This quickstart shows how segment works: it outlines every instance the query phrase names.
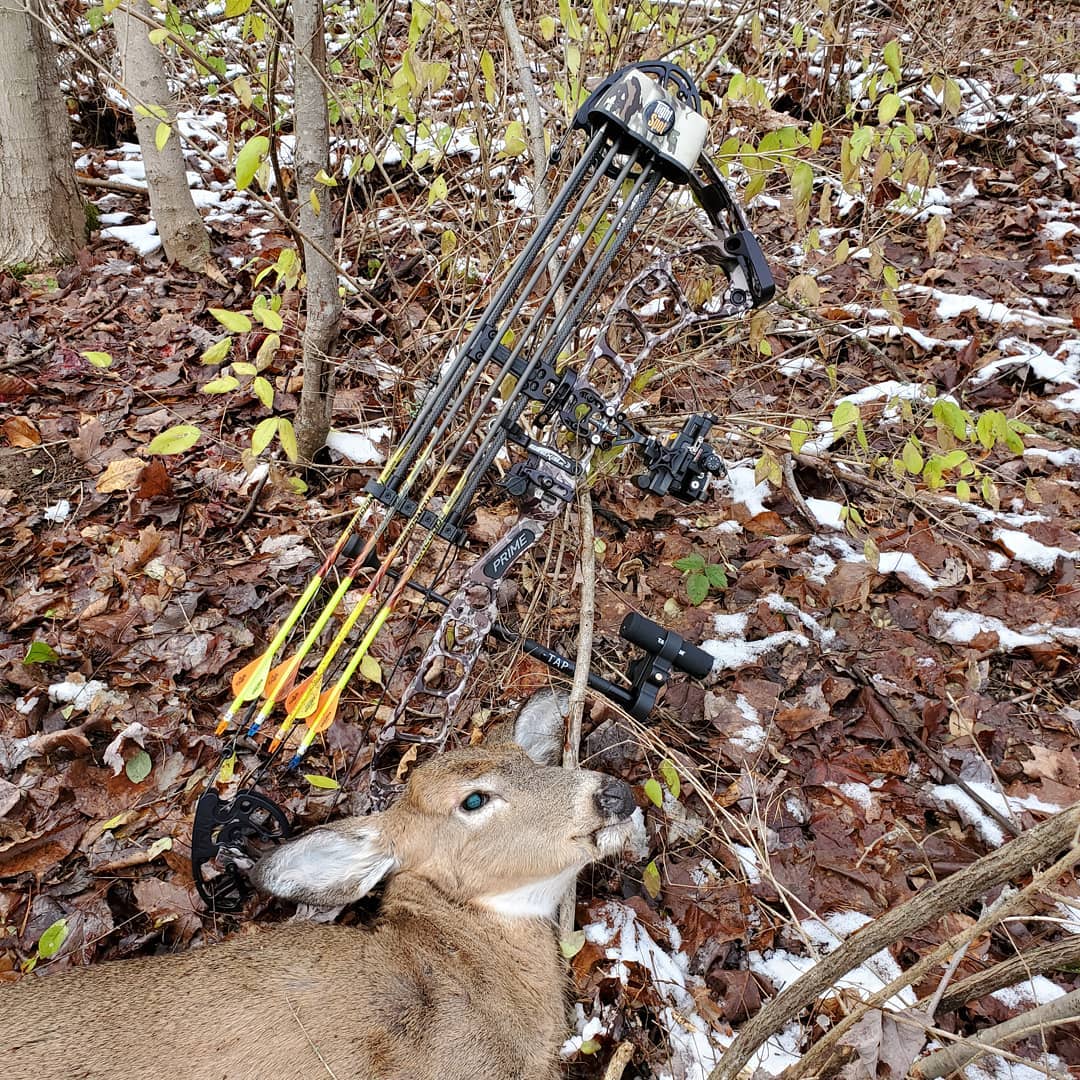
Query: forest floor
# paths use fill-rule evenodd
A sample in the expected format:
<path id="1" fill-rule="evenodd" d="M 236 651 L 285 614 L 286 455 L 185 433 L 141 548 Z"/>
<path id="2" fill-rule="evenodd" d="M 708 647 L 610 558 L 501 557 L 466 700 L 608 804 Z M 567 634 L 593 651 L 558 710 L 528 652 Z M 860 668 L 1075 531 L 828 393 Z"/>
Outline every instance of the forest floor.
<path id="1" fill-rule="evenodd" d="M 695 408 L 718 415 L 713 441 L 729 472 L 702 507 L 639 497 L 629 463 L 606 471 L 595 483 L 598 602 L 595 671 L 617 680 L 624 673 L 616 627 L 634 609 L 703 644 L 717 661 L 704 683 L 675 679 L 648 727 L 593 702 L 582 758 L 635 784 L 649 837 L 639 862 L 595 868 L 582 885 L 573 973 L 579 1034 L 565 1048 L 572 1076 L 598 1077 L 617 1043 L 635 1044 L 629 1075 L 703 1078 L 744 1021 L 858 928 L 1080 797 L 1080 87 L 1074 74 L 1046 78 L 1019 122 L 997 92 L 965 84 L 964 111 L 936 126 L 935 185 L 914 211 L 842 201 L 820 225 L 816 251 L 797 233 L 787 184 L 767 187 L 749 211 L 787 302 L 720 341 L 698 342 L 642 390 L 650 425 L 672 428 Z M 197 393 L 215 372 L 199 359 L 223 334 L 208 309 L 249 307 L 256 277 L 292 240 L 210 160 L 225 137 L 221 112 L 190 119 L 205 154 L 191 160 L 192 185 L 212 233 L 221 283 L 180 274 L 163 260 L 142 194 L 91 189 L 102 225 L 75 267 L 0 281 L 0 979 L 38 955 L 43 933 L 64 919 L 62 944 L 46 962 L 54 969 L 216 939 L 237 923 L 208 917 L 194 890 L 188 861 L 193 803 L 218 766 L 222 743 L 213 734 L 232 670 L 264 644 L 340 528 L 430 370 L 446 286 L 438 281 L 441 226 L 423 191 L 397 192 L 354 214 L 377 216 L 381 248 L 346 215 L 356 273 L 375 255 L 388 267 L 375 291 L 347 302 L 332 459 L 298 492 L 286 460 L 258 470 L 240 453 L 267 409 L 252 396 Z M 854 1002 L 978 917 L 978 907 L 938 919 L 871 960 L 767 1044 L 755 1063 L 776 1076 Z M 335 786 L 280 784 L 274 794 L 304 824 L 360 802 L 370 729 L 386 715 L 361 688 L 307 766 Z M 559 557 L 527 565 L 507 611 L 535 636 L 573 656 L 578 618 L 573 566 L 578 536 L 571 521 Z M 1080 931 L 1080 887 L 1064 881 L 1027 913 L 970 945 L 953 979 Z M 1076 968 L 973 1000 L 935 1021 L 962 1035 L 1080 986 Z M 463 715 L 501 714 L 549 675 L 511 648 L 493 645 Z M 986 1057 L 968 1075 L 1023 1078 L 1080 1067 L 1076 1026 L 1052 1030 L 1017 1047 L 1029 1065 Z M 291 416 L 298 389 L 297 292 L 284 293 L 282 343 L 268 369 L 275 413 Z M 137 147 L 124 143 L 78 148 L 80 175 L 144 186 Z M 898 326 L 867 279 L 872 234 L 897 272 Z M 471 524 L 469 550 L 481 551 L 513 510 L 490 491 Z M 183 455 L 148 456 L 150 439 L 180 422 L 202 429 L 201 443 Z M 692 604 L 683 559 L 723 568 L 727 584 Z M 934 485 L 923 470 L 931 456 L 960 449 L 978 471 L 969 493 L 957 463 Z M 405 650 L 403 618 L 374 652 L 386 668 Z M 525 170 L 495 190 L 509 217 Z M 928 253 L 928 223 L 945 220 L 941 246 Z M 904 1005 L 935 990 L 940 971 L 913 988 Z M 266 335 L 255 332 L 242 345 L 253 358 Z M 264 918 L 269 908 L 253 900 L 243 917 Z M 854 403 L 861 430 L 836 411 Z M 461 169 L 477 165 L 466 144 Z"/>

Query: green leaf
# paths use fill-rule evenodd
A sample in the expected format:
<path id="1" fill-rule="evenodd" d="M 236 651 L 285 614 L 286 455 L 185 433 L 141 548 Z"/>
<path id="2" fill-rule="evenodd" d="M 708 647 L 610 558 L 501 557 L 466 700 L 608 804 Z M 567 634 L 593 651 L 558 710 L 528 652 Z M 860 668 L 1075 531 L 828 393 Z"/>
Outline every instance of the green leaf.
<path id="1" fill-rule="evenodd" d="M 261 421 L 253 431 L 251 444 L 253 454 L 257 456 L 269 445 L 277 431 L 278 423 L 278 417 L 268 417 Z"/>
<path id="2" fill-rule="evenodd" d="M 940 398 L 933 404 L 932 415 L 937 422 L 959 440 L 965 440 L 970 419 L 967 413 L 954 403 L 944 398 Z"/>
<path id="3" fill-rule="evenodd" d="M 706 562 L 703 556 L 697 553 L 674 560 L 672 564 L 674 568 L 684 572 L 699 571 L 703 570 L 706 566 Z"/>
<path id="4" fill-rule="evenodd" d="M 253 380 L 251 387 L 252 391 L 263 406 L 267 408 L 272 408 L 274 395 L 273 387 L 265 377 L 259 376 Z"/>
<path id="5" fill-rule="evenodd" d="M 231 391 L 235 389 L 239 386 L 239 381 L 233 375 L 225 375 L 214 379 L 205 384 L 200 388 L 201 392 L 211 394 L 223 394 Z"/>
<path id="6" fill-rule="evenodd" d="M 642 883 L 646 891 L 653 900 L 657 898 L 661 890 L 661 875 L 654 859 L 646 867 L 643 873 Z"/>
<path id="7" fill-rule="evenodd" d="M 673 763 L 669 759 L 665 759 L 660 763 L 659 770 L 664 782 L 673 798 L 678 798 L 681 790 L 681 783 L 679 775 Z"/>
<path id="8" fill-rule="evenodd" d="M 546 15 L 539 18 L 539 27 L 544 40 L 548 42 L 552 41 L 555 35 L 557 27 L 557 20 L 552 16 Z"/>
<path id="9" fill-rule="evenodd" d="M 226 18 L 237 17 L 246 13 L 252 4 L 253 0 L 226 0 L 224 14 Z"/>
<path id="10" fill-rule="evenodd" d="M 908 472 L 914 475 L 918 475 L 923 470 L 923 457 L 915 443 L 909 440 L 905 445 L 902 452 L 901 459 Z"/>
<path id="11" fill-rule="evenodd" d="M 709 578 L 703 573 L 693 573 L 688 576 L 686 583 L 686 589 L 688 597 L 693 605 L 698 606 L 706 599 L 709 591 Z"/>
<path id="12" fill-rule="evenodd" d="M 270 148 L 270 141 L 266 136 L 258 135 L 250 139 L 239 152 L 236 159 L 236 182 L 237 190 L 244 190 L 250 185 Z"/>
<path id="13" fill-rule="evenodd" d="M 278 418 L 277 429 L 280 441 L 288 459 L 294 463 L 298 458 L 298 445 L 293 424 L 285 418 Z"/>
<path id="14" fill-rule="evenodd" d="M 999 414 L 994 410 L 989 410 L 981 414 L 976 424 L 976 435 L 981 445 L 987 450 L 993 449 L 997 439 L 997 425 L 996 418 Z"/>
<path id="15" fill-rule="evenodd" d="M 824 128 L 821 121 L 815 121 L 810 130 L 809 139 L 809 143 L 811 150 L 816 151 L 820 148 L 823 140 Z"/>
<path id="16" fill-rule="evenodd" d="M 970 501 L 972 492 L 970 484 L 965 480 L 958 480 L 955 486 L 956 496 L 959 501 L 966 503 Z"/>
<path id="17" fill-rule="evenodd" d="M 237 754 L 234 752 L 227 757 L 221 764 L 216 782 L 224 784 L 230 782 L 234 775 L 237 762 Z"/>
<path id="18" fill-rule="evenodd" d="M 281 315 L 269 307 L 260 306 L 253 309 L 253 316 L 268 330 L 277 333 L 283 329 L 284 321 Z"/>
<path id="19" fill-rule="evenodd" d="M 38 956 L 43 959 L 50 959 L 58 953 L 69 933 L 66 917 L 62 917 L 49 926 L 42 934 L 38 942 L 37 948 Z"/>
<path id="20" fill-rule="evenodd" d="M 245 314 L 218 308 L 209 308 L 209 313 L 228 330 L 233 333 L 243 333 L 250 332 L 252 328 L 251 320 Z"/>
<path id="21" fill-rule="evenodd" d="M 793 200 L 796 208 L 809 206 L 813 188 L 813 168 L 806 162 L 801 161 L 793 168 L 791 176 L 791 187 Z"/>
<path id="22" fill-rule="evenodd" d="M 590 1038 L 582 1042 L 579 1048 L 580 1053 L 584 1055 L 590 1055 L 595 1053 L 601 1048 L 601 1044 L 596 1038 Z"/>
<path id="23" fill-rule="evenodd" d="M 902 104 L 902 100 L 898 94 L 894 93 L 888 93 L 882 97 L 878 107 L 878 120 L 880 124 L 889 124 L 897 115 Z"/>
<path id="24" fill-rule="evenodd" d="M 433 181 L 428 191 L 427 204 L 430 207 L 434 202 L 446 199 L 448 194 L 448 187 L 447 182 L 444 176 L 440 174 Z"/>
<path id="25" fill-rule="evenodd" d="M 319 169 L 314 178 L 316 182 L 328 187 L 332 187 L 337 186 L 337 179 L 326 173 L 324 169 Z"/>
<path id="26" fill-rule="evenodd" d="M 144 749 L 140 749 L 125 762 L 125 772 L 129 780 L 137 784 L 145 780 L 149 775 L 152 769 L 152 760 L 148 752 Z"/>
<path id="27" fill-rule="evenodd" d="M 506 157 L 515 157 L 521 155 L 525 150 L 527 145 L 524 136 L 522 122 L 515 120 L 508 123 L 504 136 L 504 144 L 502 152 Z"/>
<path id="28" fill-rule="evenodd" d="M 722 566 L 715 564 L 708 564 L 704 569 L 705 574 L 711 587 L 718 589 L 726 589 L 728 586 L 728 581 L 725 570 Z"/>
<path id="29" fill-rule="evenodd" d="M 381 684 L 383 676 L 381 667 L 377 660 L 369 654 L 363 657 L 360 666 L 360 672 L 363 677 L 369 681 L 374 683 Z"/>
<path id="30" fill-rule="evenodd" d="M 884 46 L 884 61 L 893 78 L 897 84 L 900 82 L 902 73 L 902 63 L 901 48 L 898 40 L 892 39 Z"/>
<path id="31" fill-rule="evenodd" d="M 559 944 L 560 950 L 565 959 L 571 959 L 582 949 L 586 941 L 586 936 L 584 930 L 576 930 L 571 932 L 566 936 L 560 939 Z"/>
<path id="32" fill-rule="evenodd" d="M 800 453 L 813 429 L 809 421 L 805 419 L 797 419 L 793 423 L 789 433 L 789 437 L 792 451 L 796 455 Z"/>
<path id="33" fill-rule="evenodd" d="M 23 661 L 24 665 L 43 663 L 53 663 L 59 660 L 59 655 L 48 643 L 41 641 L 33 641 L 30 645 Z"/>
<path id="34" fill-rule="evenodd" d="M 163 150 L 172 134 L 172 130 L 169 123 L 159 122 L 155 130 L 155 144 L 156 148 L 159 152 Z"/>
<path id="35" fill-rule="evenodd" d="M 232 364 L 232 369 L 235 373 L 249 376 L 253 376 L 258 373 L 258 369 L 255 365 L 245 361 L 237 361 Z"/>
<path id="36" fill-rule="evenodd" d="M 483 49 L 480 55 L 480 67 L 485 83 L 485 97 L 489 105 L 494 105 L 496 97 L 495 67 L 493 57 L 487 49 Z"/>
<path id="37" fill-rule="evenodd" d="M 304 778 L 314 787 L 321 789 L 332 790 L 337 790 L 341 788 L 339 782 L 332 778 L 315 774 L 304 774 Z"/>
<path id="38" fill-rule="evenodd" d="M 156 435 L 147 448 L 147 453 L 153 455 L 169 455 L 182 453 L 192 448 L 200 440 L 201 432 L 197 427 L 187 424 L 180 424 Z"/>
<path id="39" fill-rule="evenodd" d="M 856 424 L 860 418 L 860 413 L 858 407 L 848 399 L 839 403 L 833 412 L 831 420 L 834 436 L 838 438 L 845 434 L 848 429 Z"/>
<path id="40" fill-rule="evenodd" d="M 92 365 L 102 369 L 110 367 L 114 360 L 109 353 L 96 351 L 84 351 L 80 354 Z"/>
<path id="41" fill-rule="evenodd" d="M 204 365 L 211 365 L 220 363 L 225 359 L 229 352 L 231 345 L 232 337 L 225 337 L 206 349 L 200 356 L 200 363 Z"/>
<path id="42" fill-rule="evenodd" d="M 654 778 L 649 778 L 644 785 L 644 792 L 647 798 L 659 808 L 663 807 L 663 792 L 660 783 Z"/>

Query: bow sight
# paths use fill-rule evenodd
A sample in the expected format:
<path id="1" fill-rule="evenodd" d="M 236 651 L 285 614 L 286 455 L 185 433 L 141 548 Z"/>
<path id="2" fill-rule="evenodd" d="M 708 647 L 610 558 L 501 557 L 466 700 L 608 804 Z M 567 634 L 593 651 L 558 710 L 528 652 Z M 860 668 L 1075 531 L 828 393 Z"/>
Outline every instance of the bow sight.
<path id="1" fill-rule="evenodd" d="M 703 149 L 707 126 L 692 78 L 675 65 L 659 61 L 631 65 L 606 78 L 578 110 L 571 128 L 584 132 L 584 149 L 524 249 L 505 273 L 486 307 L 422 399 L 410 424 L 327 556 L 263 653 L 232 676 L 233 699 L 216 730 L 255 738 L 280 703 L 286 712 L 269 744 L 270 757 L 246 782 L 246 795 L 300 724 L 305 729 L 289 760 L 294 767 L 336 716 L 340 699 L 383 627 L 410 594 L 443 610 L 414 676 L 375 739 L 371 772 L 371 802 L 382 807 L 403 786 L 404 754 L 441 750 L 486 636 L 517 640 L 497 619 L 497 590 L 514 564 L 537 543 L 586 475 L 593 453 L 637 446 L 646 469 L 635 481 L 642 491 L 692 502 L 702 499 L 723 463 L 707 441 L 715 417 L 695 414 L 675 436 L 655 437 L 631 423 L 624 401 L 643 363 L 695 326 L 702 330 L 767 302 L 774 292 L 768 266 L 738 204 Z M 644 718 L 674 668 L 700 677 L 710 669 L 707 653 L 633 613 L 620 633 L 645 651 L 630 667 L 628 688 L 592 676 L 589 683 L 637 717 Z M 281 823 L 255 801 L 224 803 L 210 790 L 196 815 L 195 880 L 208 903 L 234 900 L 231 881 L 220 901 L 201 871 L 228 840 L 280 830 Z M 456 590 L 445 596 L 437 588 L 449 554 L 465 545 L 470 504 L 494 468 L 502 472 L 502 494 L 515 500 L 519 513 L 502 537 L 468 567 Z M 648 246 L 639 225 L 662 182 L 685 203 L 670 228 L 677 230 L 692 216 L 689 194 L 705 212 L 710 238 L 667 255 Z M 527 638 L 520 647 L 564 673 L 573 669 L 570 660 Z M 605 316 L 593 333 L 582 322 L 605 289 Z M 333 620 L 333 634 L 316 663 L 308 663 Z M 437 540 L 449 545 L 437 567 L 428 558 Z"/>

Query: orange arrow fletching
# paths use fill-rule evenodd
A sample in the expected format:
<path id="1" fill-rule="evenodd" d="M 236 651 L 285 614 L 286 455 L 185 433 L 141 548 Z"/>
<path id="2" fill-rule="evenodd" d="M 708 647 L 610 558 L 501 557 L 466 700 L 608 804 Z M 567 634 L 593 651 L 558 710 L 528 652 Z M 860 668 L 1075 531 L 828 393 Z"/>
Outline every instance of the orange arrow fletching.
<path id="1" fill-rule="evenodd" d="M 309 730 L 304 740 L 310 744 L 311 738 L 329 728 L 334 722 L 341 693 L 341 688 L 336 685 L 320 695 L 317 708 L 309 718 L 307 724 Z"/>
<path id="2" fill-rule="evenodd" d="M 262 695 L 269 700 L 278 701 L 292 690 L 302 659 L 299 654 L 294 654 L 272 669 L 266 677 Z"/>
<path id="3" fill-rule="evenodd" d="M 265 652 L 233 674 L 231 681 L 232 691 L 238 701 L 247 701 L 258 697 L 261 693 L 272 663 L 272 654 Z"/>
<path id="4" fill-rule="evenodd" d="M 289 716 L 294 719 L 303 719 L 311 716 L 319 706 L 322 687 L 321 677 L 317 671 L 309 675 L 292 690 L 286 700 L 286 708 Z"/>

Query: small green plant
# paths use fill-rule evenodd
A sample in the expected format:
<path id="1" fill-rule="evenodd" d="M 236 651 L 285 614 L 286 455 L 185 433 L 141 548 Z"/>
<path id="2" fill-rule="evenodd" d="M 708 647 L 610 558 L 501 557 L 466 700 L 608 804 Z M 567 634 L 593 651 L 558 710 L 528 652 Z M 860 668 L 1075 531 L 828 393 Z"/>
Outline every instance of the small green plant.
<path id="1" fill-rule="evenodd" d="M 711 590 L 723 591 L 729 585 L 724 565 L 709 562 L 700 554 L 696 553 L 673 561 L 673 567 L 683 572 L 686 577 L 685 586 L 688 598 L 694 606 L 700 605 L 706 598 Z"/>

